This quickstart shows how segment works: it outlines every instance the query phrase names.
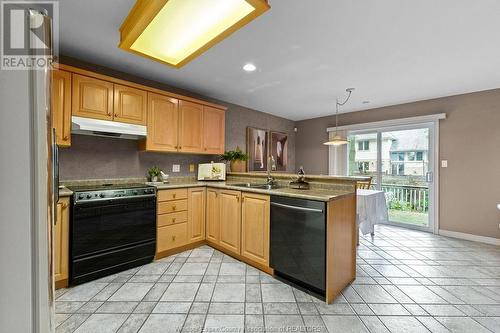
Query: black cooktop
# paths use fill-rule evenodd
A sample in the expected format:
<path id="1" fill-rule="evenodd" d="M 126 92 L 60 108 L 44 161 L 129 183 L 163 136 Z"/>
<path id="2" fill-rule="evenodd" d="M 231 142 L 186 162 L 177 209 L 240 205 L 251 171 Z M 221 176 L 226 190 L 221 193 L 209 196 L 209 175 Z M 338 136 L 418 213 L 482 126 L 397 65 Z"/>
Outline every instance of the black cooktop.
<path id="1" fill-rule="evenodd" d="M 109 183 L 111 184 L 86 185 L 72 186 L 67 186 L 69 189 L 75 192 L 88 191 L 113 190 L 118 189 L 124 189 L 145 188 L 150 187 L 149 185 L 138 183 L 119 184 L 115 184 Z"/>

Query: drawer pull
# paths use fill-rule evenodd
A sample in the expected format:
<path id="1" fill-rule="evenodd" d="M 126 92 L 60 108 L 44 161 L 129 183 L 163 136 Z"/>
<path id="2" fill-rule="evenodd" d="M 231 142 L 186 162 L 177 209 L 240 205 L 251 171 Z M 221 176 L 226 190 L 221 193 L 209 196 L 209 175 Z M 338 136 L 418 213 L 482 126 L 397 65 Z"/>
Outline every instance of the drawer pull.
<path id="1" fill-rule="evenodd" d="M 172 197 L 175 199 L 176 197 L 176 193 L 173 193 Z"/>
<path id="2" fill-rule="evenodd" d="M 174 206 L 176 205 L 172 206 L 172 210 L 175 211 L 176 210 L 176 206 Z"/>
<path id="3" fill-rule="evenodd" d="M 172 221 L 174 224 L 176 222 L 176 218 L 173 218 Z"/>
<path id="4" fill-rule="evenodd" d="M 69 138 L 67 135 L 63 137 L 63 141 L 67 141 Z"/>
<path id="5" fill-rule="evenodd" d="M 176 237 L 175 235 L 173 236 L 172 237 L 172 241 L 175 241 Z"/>

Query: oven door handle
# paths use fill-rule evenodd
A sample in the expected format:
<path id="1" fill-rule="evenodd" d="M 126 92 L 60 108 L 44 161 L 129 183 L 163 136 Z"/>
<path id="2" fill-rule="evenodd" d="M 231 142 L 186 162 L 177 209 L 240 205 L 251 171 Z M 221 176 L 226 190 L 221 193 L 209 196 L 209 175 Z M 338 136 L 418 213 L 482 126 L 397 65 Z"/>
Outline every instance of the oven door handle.
<path id="1" fill-rule="evenodd" d="M 319 213 L 323 213 L 323 210 L 319 209 L 310 208 L 295 206 L 288 205 L 279 203 L 271 202 L 270 205 L 288 209 L 296 210 L 301 211 L 312 212 Z"/>

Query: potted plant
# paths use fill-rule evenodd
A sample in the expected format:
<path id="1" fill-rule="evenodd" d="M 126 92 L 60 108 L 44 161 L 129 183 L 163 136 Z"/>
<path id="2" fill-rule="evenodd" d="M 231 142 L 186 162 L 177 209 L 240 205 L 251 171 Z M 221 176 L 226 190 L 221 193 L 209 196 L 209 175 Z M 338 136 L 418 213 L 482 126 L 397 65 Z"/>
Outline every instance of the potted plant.
<path id="1" fill-rule="evenodd" d="M 160 174 L 161 173 L 161 169 L 156 166 L 154 166 L 148 169 L 148 174 L 150 178 L 151 182 L 156 182 L 158 181 L 158 177 Z"/>
<path id="2" fill-rule="evenodd" d="M 223 154 L 220 156 L 222 161 L 230 162 L 230 171 L 233 172 L 245 172 L 246 170 L 246 162 L 248 159 L 248 155 L 242 152 L 240 148 L 238 147 L 234 150 L 227 151 Z"/>

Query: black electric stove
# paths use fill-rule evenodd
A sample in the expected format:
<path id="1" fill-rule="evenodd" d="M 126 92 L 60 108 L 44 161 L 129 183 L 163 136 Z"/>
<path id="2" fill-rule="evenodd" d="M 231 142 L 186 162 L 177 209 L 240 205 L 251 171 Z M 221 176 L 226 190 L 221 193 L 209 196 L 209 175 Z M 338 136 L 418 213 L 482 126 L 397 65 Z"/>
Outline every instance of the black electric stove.
<path id="1" fill-rule="evenodd" d="M 141 184 L 105 184 L 92 186 L 68 186 L 74 193 L 72 203 L 70 233 L 70 283 L 74 285 L 85 282 L 151 262 L 154 257 L 156 249 L 156 188 Z"/>

